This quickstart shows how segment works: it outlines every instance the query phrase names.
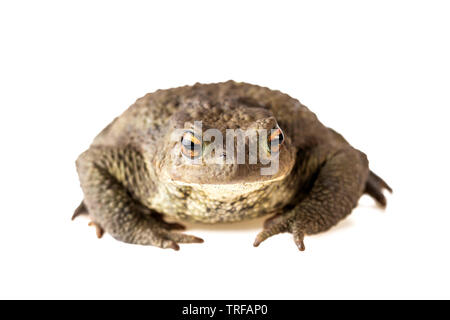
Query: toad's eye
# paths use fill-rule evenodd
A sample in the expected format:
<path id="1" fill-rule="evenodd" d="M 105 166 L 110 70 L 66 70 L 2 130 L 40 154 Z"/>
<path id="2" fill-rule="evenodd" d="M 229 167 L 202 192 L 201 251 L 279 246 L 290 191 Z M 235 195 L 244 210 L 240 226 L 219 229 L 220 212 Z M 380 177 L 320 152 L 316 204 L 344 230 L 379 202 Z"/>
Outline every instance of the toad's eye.
<path id="1" fill-rule="evenodd" d="M 271 154 L 275 154 L 279 152 L 280 148 L 284 141 L 284 135 L 281 129 L 277 126 L 276 128 L 271 130 L 271 134 L 268 138 L 268 149 Z"/>
<path id="2" fill-rule="evenodd" d="M 195 159 L 199 157 L 201 155 L 202 151 L 202 144 L 199 138 L 191 131 L 186 131 L 181 138 L 181 148 L 183 155 L 189 158 L 190 159 Z"/>

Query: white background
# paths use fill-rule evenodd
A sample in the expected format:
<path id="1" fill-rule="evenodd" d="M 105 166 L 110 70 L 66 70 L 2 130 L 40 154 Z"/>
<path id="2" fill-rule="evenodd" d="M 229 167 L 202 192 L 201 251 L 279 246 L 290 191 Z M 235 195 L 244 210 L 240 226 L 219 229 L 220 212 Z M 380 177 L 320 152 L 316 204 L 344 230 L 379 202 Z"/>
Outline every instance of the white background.
<path id="1" fill-rule="evenodd" d="M 222 298 L 226 299 L 381 298 L 449 298 L 449 239 L 450 211 L 448 205 L 449 175 L 448 128 L 450 100 L 450 6 L 444 1 L 311 1 L 307 3 L 276 1 L 160 1 L 157 5 L 146 1 L 2 1 L 0 8 L 0 125 L 1 142 L 0 171 L 0 298 Z M 223 226 L 189 225 L 188 232 L 206 239 L 203 245 L 183 245 L 179 252 L 119 243 L 108 236 L 99 241 L 85 219 L 70 222 L 71 214 L 82 198 L 74 161 L 101 129 L 139 97 L 154 90 L 199 82 L 217 82 L 229 79 L 253 83 L 281 90 L 300 100 L 318 115 L 321 121 L 342 133 L 355 146 L 368 154 L 372 169 L 392 185 L 395 194 L 388 196 L 388 208 L 383 212 L 365 195 L 351 216 L 327 233 L 306 238 L 306 252 L 298 252 L 289 234 L 274 236 L 255 249 L 252 244 L 263 220 Z"/>

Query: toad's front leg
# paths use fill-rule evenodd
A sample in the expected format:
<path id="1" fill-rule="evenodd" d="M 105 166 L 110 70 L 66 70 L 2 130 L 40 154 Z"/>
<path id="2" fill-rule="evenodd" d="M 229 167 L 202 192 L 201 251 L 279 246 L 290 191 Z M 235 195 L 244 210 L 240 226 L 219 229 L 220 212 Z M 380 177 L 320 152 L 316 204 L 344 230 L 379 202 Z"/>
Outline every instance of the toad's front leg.
<path id="1" fill-rule="evenodd" d="M 203 239 L 173 231 L 179 229 L 179 225 L 165 222 L 160 215 L 147 208 L 138 200 L 150 192 L 151 180 L 148 169 L 142 155 L 131 147 L 118 148 L 98 147 L 92 147 L 77 159 L 77 168 L 85 198 L 83 203 L 86 210 L 95 225 L 110 234 L 116 239 L 128 243 L 146 245 L 151 245 L 163 248 L 179 249 L 178 243 L 201 243 Z"/>
<path id="2" fill-rule="evenodd" d="M 263 241 L 273 235 L 284 232 L 292 233 L 296 244 L 302 252 L 305 248 L 303 240 L 305 235 L 318 233 L 329 229 L 349 214 L 356 205 L 360 197 L 364 191 L 369 172 L 367 159 L 365 155 L 357 150 L 350 147 L 339 151 L 329 156 L 319 156 L 327 152 L 319 150 L 304 166 L 308 168 L 313 165 L 317 166 L 318 174 L 307 197 L 289 211 L 278 215 L 267 220 L 263 231 L 259 233 L 253 245 L 257 246 Z"/>

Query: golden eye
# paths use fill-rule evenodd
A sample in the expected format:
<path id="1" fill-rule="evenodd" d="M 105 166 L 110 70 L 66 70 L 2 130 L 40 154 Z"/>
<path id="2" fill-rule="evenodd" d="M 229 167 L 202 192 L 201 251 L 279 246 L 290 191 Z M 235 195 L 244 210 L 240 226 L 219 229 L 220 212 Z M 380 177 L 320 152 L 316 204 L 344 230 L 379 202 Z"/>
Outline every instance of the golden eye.
<path id="1" fill-rule="evenodd" d="M 202 144 L 199 138 L 191 131 L 186 131 L 181 138 L 181 148 L 183 155 L 189 158 L 190 159 L 195 159 L 199 157 L 201 155 L 202 151 Z"/>
<path id="2" fill-rule="evenodd" d="M 282 131 L 279 127 L 274 128 L 276 129 L 272 129 L 271 133 L 268 139 L 268 149 L 270 153 L 275 154 L 279 152 L 280 148 L 284 141 L 284 135 Z"/>

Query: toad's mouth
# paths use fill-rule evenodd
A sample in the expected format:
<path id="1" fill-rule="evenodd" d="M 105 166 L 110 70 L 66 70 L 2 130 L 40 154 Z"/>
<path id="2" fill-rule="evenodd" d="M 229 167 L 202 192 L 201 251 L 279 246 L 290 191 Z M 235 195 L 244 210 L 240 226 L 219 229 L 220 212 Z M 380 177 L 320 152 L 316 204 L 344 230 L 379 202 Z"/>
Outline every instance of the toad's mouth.
<path id="1" fill-rule="evenodd" d="M 172 185 L 176 188 L 181 187 L 187 187 L 200 192 L 211 199 L 222 200 L 228 200 L 237 199 L 259 190 L 265 190 L 272 185 L 281 183 L 290 177 L 293 169 L 293 163 L 287 163 L 274 175 L 260 175 L 259 168 L 249 168 L 249 166 L 243 166 L 240 173 L 229 168 L 221 177 L 214 168 L 211 173 L 207 170 L 212 168 L 203 168 L 205 171 L 196 172 L 188 169 L 182 171 L 178 170 L 171 171 L 165 178 L 165 183 Z M 200 174 L 197 177 L 196 173 Z"/>
<path id="2" fill-rule="evenodd" d="M 229 180 L 215 180 L 214 177 L 209 178 L 207 177 L 199 181 L 196 179 L 192 179 L 192 177 L 184 177 L 172 176 L 169 178 L 169 182 L 180 186 L 197 186 L 203 185 L 220 188 L 237 189 L 241 188 L 242 185 L 248 188 L 254 188 L 258 186 L 280 181 L 285 179 L 289 174 L 287 171 L 286 174 L 281 174 L 274 176 L 255 176 L 245 175 L 238 177 L 234 177 Z"/>
<path id="3" fill-rule="evenodd" d="M 170 167 L 166 172 L 165 177 L 167 182 L 185 186 L 192 185 L 198 186 L 199 185 L 226 186 L 231 189 L 235 188 L 239 189 L 242 184 L 249 188 L 255 188 L 257 185 L 270 183 L 285 179 L 290 173 L 293 167 L 294 161 L 292 158 L 288 161 L 284 161 L 271 167 L 264 167 L 258 164 L 254 165 L 244 164 L 246 165 L 226 165 L 190 166 L 190 165 Z"/>

